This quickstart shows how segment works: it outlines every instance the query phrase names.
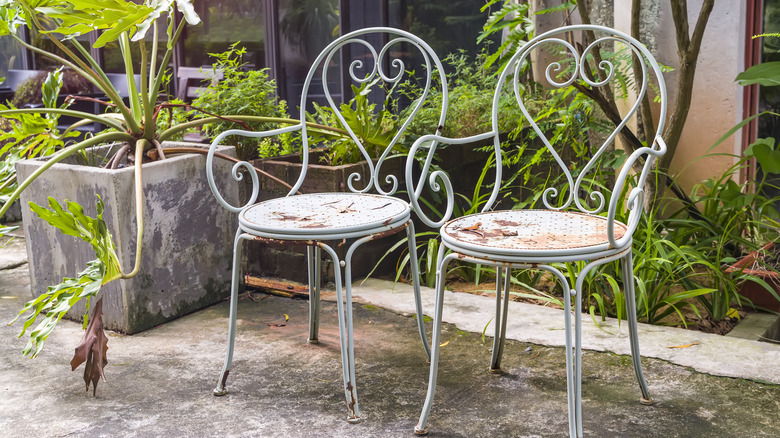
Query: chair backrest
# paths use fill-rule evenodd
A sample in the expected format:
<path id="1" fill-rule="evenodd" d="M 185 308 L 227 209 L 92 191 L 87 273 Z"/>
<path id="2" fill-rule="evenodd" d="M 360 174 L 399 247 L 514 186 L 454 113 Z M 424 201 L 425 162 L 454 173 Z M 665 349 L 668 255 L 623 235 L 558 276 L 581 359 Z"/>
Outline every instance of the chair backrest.
<path id="1" fill-rule="evenodd" d="M 502 163 L 500 120 L 508 101 L 513 97 L 522 115 L 526 138 L 534 137 L 546 147 L 560 171 L 559 185 L 540 187 L 542 204 L 549 209 L 575 209 L 588 214 L 607 212 L 610 244 L 618 247 L 623 241 L 614 239 L 613 226 L 618 207 L 623 204 L 629 213 L 628 232 L 623 239 L 629 239 L 637 224 L 643 207 L 645 182 L 654 159 L 666 153 L 666 146 L 661 136 L 666 116 L 666 91 L 661 69 L 647 48 L 631 36 L 607 27 L 591 25 L 573 25 L 552 30 L 530 40 L 515 52 L 500 73 L 493 98 L 491 131 L 464 139 L 449 139 L 436 136 L 423 136 L 415 143 L 410 154 L 414 154 L 429 141 L 454 144 L 493 139 L 495 163 Z M 568 163 L 562 157 L 562 151 L 571 145 L 555 143 L 554 131 L 539 118 L 556 113 L 545 107 L 545 114 L 534 113 L 534 105 L 527 101 L 528 67 L 535 64 L 534 72 L 543 72 L 548 87 L 556 88 L 575 87 L 578 93 L 590 97 L 599 92 L 604 96 L 626 94 L 612 113 L 605 115 L 610 132 L 603 132 L 601 138 L 590 137 L 590 142 L 602 142 L 589 157 L 585 157 L 584 164 Z M 591 186 L 589 179 L 609 148 L 615 146 L 615 140 L 630 123 L 638 123 L 636 114 L 649 90 L 653 90 L 653 118 L 657 121 L 647 145 L 625 142 L 632 148 L 616 177 L 613 187 Z M 443 183 L 447 189 L 448 208 L 443 220 L 434 221 L 420 214 L 419 198 L 429 169 L 426 165 L 416 185 L 407 161 L 407 185 L 413 187 L 412 205 L 428 226 L 441 226 L 452 213 L 451 186 L 447 176 L 436 172 L 430 175 L 430 183 L 436 191 Z M 502 165 L 497 165 L 490 198 L 481 211 L 492 209 L 499 195 L 502 179 Z M 638 176 L 631 181 L 635 184 L 625 199 L 624 188 L 633 170 Z M 633 83 L 632 55 L 637 58 L 638 83 Z M 568 94 L 560 110 L 565 110 L 575 97 Z M 429 163 L 436 147 L 428 147 Z"/>
<path id="2" fill-rule="evenodd" d="M 441 87 L 442 101 L 436 110 L 438 123 L 431 131 L 439 134 L 446 116 L 447 100 L 447 88 L 445 72 L 439 58 L 428 44 L 411 33 L 396 28 L 376 27 L 353 31 L 338 38 L 324 48 L 312 64 L 304 82 L 299 100 L 300 120 L 298 124 L 260 132 L 230 130 L 223 132 L 213 140 L 207 160 L 207 173 L 212 190 L 219 201 L 229 210 L 237 212 L 256 201 L 258 194 L 258 176 L 247 162 L 238 163 L 234 169 L 234 176 L 239 175 L 238 167 L 243 166 L 253 179 L 253 194 L 244 207 L 233 207 L 224 202 L 213 182 L 211 167 L 213 152 L 225 137 L 236 135 L 259 138 L 299 132 L 302 144 L 301 159 L 302 171 L 287 196 L 294 195 L 304 182 L 309 164 L 310 137 L 314 134 L 335 136 L 354 145 L 367 162 L 369 177 L 364 177 L 355 172 L 347 178 L 347 189 L 353 192 L 373 191 L 382 195 L 392 195 L 398 191 L 400 175 L 385 175 L 384 181 L 380 180 L 380 169 L 400 143 L 415 116 L 421 111 L 434 85 Z M 420 94 L 403 113 L 403 119 L 399 119 L 393 132 L 386 136 L 378 157 L 372 157 L 367 150 L 362 139 L 364 135 L 380 129 L 378 122 L 369 125 L 366 112 L 373 101 L 379 109 L 386 96 L 394 91 L 407 79 L 422 85 Z M 312 101 L 321 102 L 338 124 L 325 130 L 307 120 L 306 108 L 311 106 Z M 356 101 L 350 110 L 345 110 L 338 98 L 342 95 L 355 97 Z M 345 91 L 334 85 L 342 83 L 341 70 L 334 67 L 341 63 L 349 75 Z M 408 59 L 420 60 L 420 65 L 408 65 Z"/>

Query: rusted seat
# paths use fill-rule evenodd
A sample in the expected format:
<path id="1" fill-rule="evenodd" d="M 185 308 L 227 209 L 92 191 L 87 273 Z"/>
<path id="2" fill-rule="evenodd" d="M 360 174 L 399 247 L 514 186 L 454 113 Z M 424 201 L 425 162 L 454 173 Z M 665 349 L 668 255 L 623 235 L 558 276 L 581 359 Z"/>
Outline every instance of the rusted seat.
<path id="1" fill-rule="evenodd" d="M 362 237 L 367 231 L 373 233 L 386 229 L 393 230 L 398 227 L 403 226 L 409 221 L 411 210 L 408 202 L 392 197 L 360 193 L 317 193 L 315 194 L 303 194 L 287 198 L 279 198 L 259 203 L 241 212 L 238 218 L 241 226 L 259 236 L 273 238 L 292 239 L 332 240 L 334 235 L 338 235 L 342 238 Z"/>
<path id="2" fill-rule="evenodd" d="M 601 254 L 605 256 L 618 250 L 610 247 L 607 226 L 607 218 L 603 217 L 575 212 L 548 210 L 509 210 L 482 213 L 466 216 L 450 221 L 442 228 L 441 237 L 449 248 L 465 254 L 479 254 L 505 256 L 524 261 L 524 256 L 535 262 L 546 256 L 559 257 L 563 255 L 590 254 Z M 625 235 L 626 226 L 616 220 L 615 225 L 615 238 L 620 239 Z"/>

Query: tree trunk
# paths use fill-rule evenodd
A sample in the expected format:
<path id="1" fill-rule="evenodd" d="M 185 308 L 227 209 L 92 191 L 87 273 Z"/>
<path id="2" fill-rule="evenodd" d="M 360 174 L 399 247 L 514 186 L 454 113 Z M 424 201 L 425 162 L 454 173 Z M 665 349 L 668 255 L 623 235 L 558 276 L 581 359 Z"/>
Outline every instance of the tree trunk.
<path id="1" fill-rule="evenodd" d="M 679 61 L 678 74 L 678 84 L 675 104 L 671 111 L 668 123 L 665 128 L 663 135 L 667 145 L 667 152 L 659 161 L 656 167 L 663 174 L 667 174 L 674 157 L 691 104 L 691 96 L 697 61 L 705 28 L 714 4 L 714 0 L 704 0 L 692 34 L 689 36 L 687 0 L 672 0 L 671 4 L 672 14 L 675 27 Z M 659 186 L 659 196 L 662 192 L 665 183 Z"/>

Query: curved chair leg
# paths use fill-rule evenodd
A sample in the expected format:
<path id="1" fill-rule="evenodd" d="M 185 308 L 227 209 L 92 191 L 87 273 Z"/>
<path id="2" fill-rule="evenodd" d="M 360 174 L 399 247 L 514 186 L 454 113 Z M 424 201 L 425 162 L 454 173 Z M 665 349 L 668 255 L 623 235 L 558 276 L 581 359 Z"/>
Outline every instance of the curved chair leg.
<path id="1" fill-rule="evenodd" d="M 643 374 L 640 355 L 637 328 L 637 321 L 633 269 L 632 253 L 630 252 L 621 259 L 621 267 L 623 274 L 624 285 L 627 307 L 627 314 L 632 360 L 636 376 L 642 393 L 642 397 L 640 403 L 651 406 L 654 402 L 650 396 L 647 384 Z"/>
<path id="2" fill-rule="evenodd" d="M 493 374 L 501 374 L 501 364 L 506 336 L 506 330 L 508 309 L 509 297 L 509 287 L 510 283 L 509 278 L 511 271 L 509 268 L 505 268 L 497 267 L 496 290 L 496 311 L 494 319 L 495 331 L 491 361 L 489 372 Z M 501 305 L 502 293 L 501 295 L 502 276 L 503 278 L 503 310 Z"/>
<path id="3" fill-rule="evenodd" d="M 424 320 L 421 300 L 420 281 L 416 249 L 416 242 L 415 231 L 413 223 L 409 221 L 406 231 L 410 257 L 411 277 L 414 290 L 414 295 L 416 311 L 416 318 L 419 332 L 428 361 L 430 362 L 431 356 L 431 351 L 425 330 Z"/>
<path id="4" fill-rule="evenodd" d="M 319 344 L 318 336 L 320 313 L 321 268 L 321 249 L 316 246 L 309 246 L 307 249 L 308 273 L 309 293 L 309 331 L 308 344 Z"/>
<path id="5" fill-rule="evenodd" d="M 346 261 L 341 261 L 335 251 L 330 247 L 320 242 L 315 243 L 329 254 L 336 267 L 334 271 L 337 296 L 337 307 L 339 322 L 341 359 L 345 394 L 348 411 L 347 421 L 351 423 L 360 423 L 360 418 L 355 380 L 352 311 L 351 286 L 348 282 L 351 278 L 350 266 L 351 252 L 355 246 L 359 244 L 360 240 L 348 249 Z M 342 269 L 344 269 L 346 284 L 342 279 Z"/>
<path id="6" fill-rule="evenodd" d="M 572 290 L 566 277 L 556 268 L 547 265 L 539 266 L 539 268 L 552 273 L 559 281 L 563 290 L 564 300 L 565 350 L 567 393 L 569 428 L 569 437 L 576 437 L 578 420 L 576 407 L 580 400 L 576 396 L 576 387 L 572 346 L 571 305 L 572 297 L 577 304 L 579 298 L 576 293 Z"/>
<path id="7" fill-rule="evenodd" d="M 444 281 L 444 274 L 450 261 L 454 255 L 444 256 L 445 251 L 443 245 L 442 246 L 437 257 L 436 290 L 436 300 L 432 340 L 431 363 L 429 373 L 429 380 L 427 393 L 423 408 L 418 422 L 413 432 L 418 435 L 426 435 L 428 432 L 427 423 L 435 394 L 438 369 L 438 364 L 441 336 L 441 331 L 443 307 Z"/>
<path id="8" fill-rule="evenodd" d="M 212 394 L 219 397 L 227 394 L 226 382 L 229 374 L 232 362 L 235 340 L 238 297 L 238 291 L 240 280 L 240 272 L 242 256 L 242 240 L 248 238 L 239 229 L 236 234 L 234 244 L 232 270 L 231 289 L 229 323 L 228 346 L 225 362 L 217 385 Z"/>
<path id="9" fill-rule="evenodd" d="M 582 287 L 582 281 L 585 277 L 585 268 L 577 276 L 577 282 L 573 293 L 574 299 L 574 416 L 577 426 L 577 437 L 582 437 L 582 298 L 583 294 Z"/>

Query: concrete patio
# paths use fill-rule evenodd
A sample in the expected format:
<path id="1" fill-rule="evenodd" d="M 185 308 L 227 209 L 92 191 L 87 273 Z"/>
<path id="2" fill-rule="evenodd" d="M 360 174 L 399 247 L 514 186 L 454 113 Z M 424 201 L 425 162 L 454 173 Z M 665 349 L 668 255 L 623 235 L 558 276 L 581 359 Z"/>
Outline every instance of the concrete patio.
<path id="1" fill-rule="evenodd" d="M 181 437 L 210 436 L 284 437 L 411 437 L 426 392 L 428 368 L 416 331 L 410 292 L 407 286 L 372 280 L 356 286 L 355 322 L 358 395 L 363 422 L 348 425 L 341 376 L 335 302 L 326 294 L 319 345 L 307 345 L 308 302 L 256 293 L 241 295 L 236 354 L 228 385 L 230 395 L 218 398 L 211 395 L 224 359 L 228 306 L 226 301 L 134 336 L 109 335 L 107 382 L 100 381 L 95 398 L 85 390 L 80 368 L 70 373 L 69 359 L 82 335 L 81 324 L 63 320 L 38 358 L 29 361 L 20 354 L 27 339 L 16 339 L 22 324 L 0 325 L 0 429 L 5 437 Z M 677 329 L 642 325 L 640 335 L 645 373 L 656 405 L 639 405 L 639 390 L 631 366 L 626 329 L 608 320 L 601 329 L 588 321 L 584 324 L 583 403 L 585 436 L 607 437 L 780 437 L 780 346 Z M 447 294 L 438 391 L 430 423 L 430 437 L 566 437 L 567 425 L 562 311 L 512 302 L 503 376 L 487 374 L 492 339 L 481 334 L 492 315 L 493 299 L 465 294 Z M 7 245 L 0 240 L 0 321 L 9 322 L 30 297 L 23 238 L 17 238 Z M 432 290 L 425 290 L 424 308 L 433 310 Z"/>

